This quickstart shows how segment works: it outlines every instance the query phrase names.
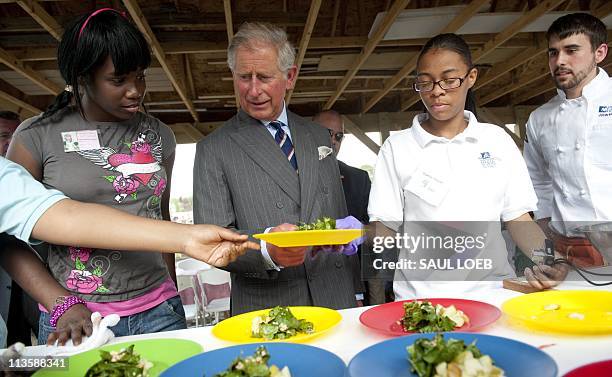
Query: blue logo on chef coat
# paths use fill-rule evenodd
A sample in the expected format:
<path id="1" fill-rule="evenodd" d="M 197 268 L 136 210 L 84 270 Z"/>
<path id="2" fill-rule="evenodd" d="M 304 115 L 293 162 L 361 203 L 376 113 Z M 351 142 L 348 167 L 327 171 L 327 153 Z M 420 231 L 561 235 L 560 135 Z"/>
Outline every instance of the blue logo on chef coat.
<path id="1" fill-rule="evenodd" d="M 492 168 L 496 167 L 496 163 L 494 158 L 492 158 L 490 152 L 480 152 L 480 156 L 479 159 L 481 163 L 484 168 Z"/>
<path id="2" fill-rule="evenodd" d="M 599 106 L 599 117 L 611 117 L 612 115 L 612 106 Z"/>

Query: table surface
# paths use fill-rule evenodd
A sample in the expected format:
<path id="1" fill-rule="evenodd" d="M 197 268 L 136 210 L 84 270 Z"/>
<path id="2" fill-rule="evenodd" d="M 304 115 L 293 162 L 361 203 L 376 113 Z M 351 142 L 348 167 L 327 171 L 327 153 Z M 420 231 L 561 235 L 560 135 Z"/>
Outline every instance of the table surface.
<path id="1" fill-rule="evenodd" d="M 612 335 L 590 336 L 581 336 L 547 333 L 512 326 L 504 314 L 499 320 L 478 332 L 514 339 L 541 348 L 555 360 L 559 369 L 559 377 L 577 367 L 598 361 L 612 359 Z M 327 333 L 313 339 L 307 344 L 328 350 L 336 354 L 348 364 L 353 357 L 362 350 L 372 345 L 391 338 L 373 331 L 362 325 L 359 320 L 359 315 L 370 307 L 339 310 L 343 318 L 339 325 Z M 225 347 L 234 344 L 217 339 L 211 334 L 212 326 L 182 330 L 115 338 L 111 343 L 119 343 L 145 339 L 164 338 L 185 339 L 194 341 L 202 345 L 204 352 Z M 460 298 L 482 301 L 499 307 L 508 299 L 522 295 L 521 293 L 500 288 L 484 292 L 463 294 Z M 569 280 L 556 287 L 563 290 L 585 289 L 594 290 L 612 290 L 612 287 L 595 287 L 573 279 Z M 612 272 L 612 267 L 606 267 L 605 272 Z M 442 295 L 437 297 L 446 297 Z"/>
<path id="2" fill-rule="evenodd" d="M 612 359 L 612 336 L 581 336 L 546 333 L 511 326 L 504 314 L 499 320 L 478 332 L 518 340 L 536 347 L 546 346 L 541 349 L 554 359 L 558 366 L 560 376 L 579 366 L 598 361 Z M 370 346 L 391 338 L 375 332 L 362 325 L 359 320 L 359 315 L 370 307 L 343 309 L 339 311 L 343 318 L 341 322 L 336 328 L 325 334 L 315 338 L 307 344 L 328 350 L 336 354 L 348 364 L 353 357 L 362 350 Z M 226 347 L 234 344 L 217 339 L 211 334 L 212 326 L 167 332 L 115 338 L 114 343 L 143 339 L 160 338 L 175 338 L 192 340 L 201 344 L 205 351 Z M 500 307 L 504 301 L 523 294 L 501 288 L 489 291 L 484 295 L 477 295 L 465 294 L 460 298 L 482 301 Z M 580 289 L 611 290 L 610 286 L 606 287 L 593 287 L 577 281 L 566 281 L 556 289 Z"/>

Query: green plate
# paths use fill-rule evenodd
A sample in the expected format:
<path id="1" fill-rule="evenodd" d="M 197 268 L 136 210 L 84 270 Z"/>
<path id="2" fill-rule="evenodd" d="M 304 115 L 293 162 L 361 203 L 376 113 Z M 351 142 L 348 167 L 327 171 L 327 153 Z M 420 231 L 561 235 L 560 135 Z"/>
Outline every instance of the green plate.
<path id="1" fill-rule="evenodd" d="M 100 355 L 99 350 L 116 351 L 126 348 L 133 344 L 134 346 L 134 351 L 149 361 L 153 363 L 153 367 L 148 371 L 150 377 L 155 377 L 171 366 L 183 360 L 198 354 L 203 350 L 200 344 L 189 340 L 173 339 L 147 339 L 108 345 L 69 357 L 68 363 L 70 367 L 66 370 L 49 370 L 41 369 L 33 375 L 37 377 L 68 376 L 84 376 L 87 370 L 93 365 L 100 360 Z"/>

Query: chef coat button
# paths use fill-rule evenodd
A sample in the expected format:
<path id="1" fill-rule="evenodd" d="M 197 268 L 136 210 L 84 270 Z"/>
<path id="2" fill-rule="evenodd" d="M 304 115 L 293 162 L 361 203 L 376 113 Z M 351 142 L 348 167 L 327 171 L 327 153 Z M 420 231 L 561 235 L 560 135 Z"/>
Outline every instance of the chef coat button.
<path id="1" fill-rule="evenodd" d="M 562 152 L 563 154 L 563 150 L 559 145 L 556 149 L 557 153 L 561 154 Z"/>
<path id="2" fill-rule="evenodd" d="M 587 190 L 581 189 L 579 193 L 580 193 L 580 196 L 584 196 L 586 195 L 586 191 Z"/>
<path id="3" fill-rule="evenodd" d="M 325 186 L 322 188 L 322 192 L 325 194 L 329 193 L 327 192 L 329 191 L 327 186 Z"/>
<path id="4" fill-rule="evenodd" d="M 563 194 L 564 198 L 567 198 L 565 199 L 569 198 L 569 193 L 566 191 L 564 191 Z"/>
<path id="5" fill-rule="evenodd" d="M 336 268 L 342 268 L 343 264 L 341 261 L 336 261 L 335 264 Z"/>
<path id="6" fill-rule="evenodd" d="M 276 207 L 280 209 L 282 209 L 284 207 L 283 203 L 279 201 L 279 202 L 276 203 Z"/>
<path id="7" fill-rule="evenodd" d="M 578 143 L 576 143 L 575 148 L 576 150 L 580 150 L 581 149 L 581 145 Z"/>

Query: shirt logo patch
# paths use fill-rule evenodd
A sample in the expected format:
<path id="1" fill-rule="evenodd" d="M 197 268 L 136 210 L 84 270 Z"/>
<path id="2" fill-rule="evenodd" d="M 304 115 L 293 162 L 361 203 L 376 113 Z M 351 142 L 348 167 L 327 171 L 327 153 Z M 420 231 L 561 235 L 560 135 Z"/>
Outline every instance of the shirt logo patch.
<path id="1" fill-rule="evenodd" d="M 479 159 L 483 168 L 495 168 L 496 166 L 496 162 L 494 158 L 492 158 L 490 152 L 480 152 L 480 156 Z"/>
<path id="2" fill-rule="evenodd" d="M 612 117 L 612 106 L 599 106 L 599 117 Z"/>

